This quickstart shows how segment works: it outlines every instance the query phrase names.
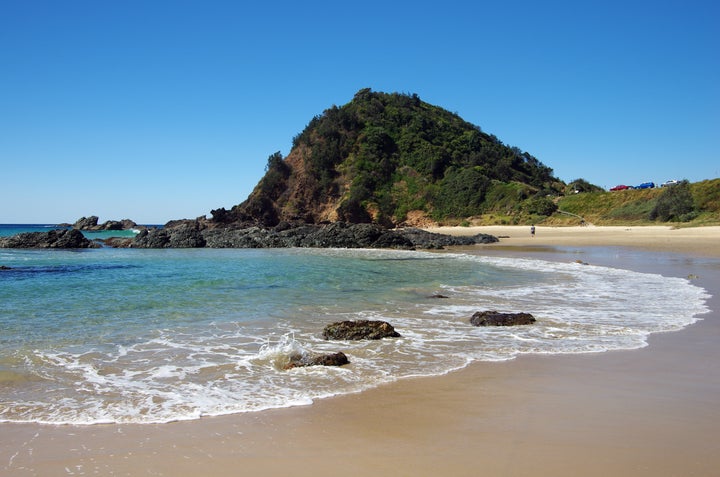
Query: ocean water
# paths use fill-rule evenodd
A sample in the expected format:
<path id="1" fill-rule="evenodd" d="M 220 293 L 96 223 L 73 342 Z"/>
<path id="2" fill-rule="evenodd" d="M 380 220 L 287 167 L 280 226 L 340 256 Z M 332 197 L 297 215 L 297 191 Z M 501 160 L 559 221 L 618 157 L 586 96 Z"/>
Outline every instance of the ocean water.
<path id="1" fill-rule="evenodd" d="M 51 224 L 0 224 L 0 237 L 16 235 L 20 233 L 37 232 L 46 232 L 55 229 L 61 229 L 57 225 Z M 98 231 L 83 231 L 84 236 L 91 240 L 99 239 L 103 240 L 112 237 L 132 237 L 140 231 L 132 228 L 132 230 Z"/>
<path id="2" fill-rule="evenodd" d="M 21 233 L 32 232 L 37 232 L 50 231 L 48 230 L 59 228 L 55 225 L 51 224 L 0 224 L 0 237 L 5 236 L 9 236 Z"/>
<path id="3" fill-rule="evenodd" d="M 157 423 L 307 404 L 324 397 L 357 392 L 406 377 L 442 375 L 477 361 L 506 361 L 522 354 L 586 353 L 646 347 L 649 334 L 678 330 L 695 322 L 706 311 L 707 292 L 684 279 L 580 264 L 462 254 L 372 250 L 264 249 L 224 249 L 144 250 L 104 248 L 78 251 L 0 250 L 0 280 L 0 421 L 81 424 L 110 423 Z M 403 337 L 378 341 L 347 342 L 322 340 L 322 328 L 335 320 L 380 319 L 390 322 Z M 529 327 L 477 328 L 468 323 L 474 311 L 487 310 L 532 312 L 539 322 Z M 351 362 L 343 367 L 282 368 L 291 353 L 321 353 L 343 351 Z"/>

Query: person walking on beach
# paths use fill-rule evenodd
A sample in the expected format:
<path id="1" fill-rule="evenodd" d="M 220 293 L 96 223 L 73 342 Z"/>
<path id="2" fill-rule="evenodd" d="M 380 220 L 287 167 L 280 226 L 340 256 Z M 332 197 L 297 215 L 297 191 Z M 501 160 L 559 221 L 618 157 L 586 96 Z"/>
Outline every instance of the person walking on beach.
<path id="1" fill-rule="evenodd" d="M 535 228 L 534 224 L 532 224 L 530 229 L 531 237 L 534 237 L 535 235 Z"/>

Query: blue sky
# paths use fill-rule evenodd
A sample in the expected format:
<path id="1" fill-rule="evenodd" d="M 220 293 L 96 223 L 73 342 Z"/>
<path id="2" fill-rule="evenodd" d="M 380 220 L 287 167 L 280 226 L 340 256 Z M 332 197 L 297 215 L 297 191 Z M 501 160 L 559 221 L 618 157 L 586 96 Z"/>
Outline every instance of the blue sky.
<path id="1" fill-rule="evenodd" d="M 532 153 L 566 182 L 581 177 L 602 187 L 686 178 L 692 181 L 720 177 L 720 27 L 720 8 L 717 1 L 461 1 L 269 2 L 209 1 L 82 1 L 0 0 L 0 223 L 47 223 L 73 221 L 83 215 L 99 215 L 101 220 L 130 218 L 140 223 L 160 223 L 179 218 L 192 218 L 242 202 L 261 178 L 268 156 L 276 151 L 289 154 L 292 137 L 302 131 L 311 118 L 330 106 L 348 103 L 359 89 L 369 87 L 376 91 L 415 93 L 423 100 L 455 112 L 510 145 Z"/>

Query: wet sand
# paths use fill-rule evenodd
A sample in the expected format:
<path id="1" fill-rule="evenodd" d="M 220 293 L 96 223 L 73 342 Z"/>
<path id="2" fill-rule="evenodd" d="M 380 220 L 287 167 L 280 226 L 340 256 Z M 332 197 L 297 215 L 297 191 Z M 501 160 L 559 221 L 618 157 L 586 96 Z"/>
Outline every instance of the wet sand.
<path id="1" fill-rule="evenodd" d="M 0 424 L 0 474 L 8 476 L 45 475 L 153 475 L 184 476 L 211 475 L 376 476 L 481 476 L 715 476 L 720 468 L 720 313 L 720 253 L 705 230 L 696 238 L 674 235 L 669 244 L 626 240 L 621 247 L 589 242 L 555 243 L 551 240 L 568 240 L 569 228 L 553 239 L 549 229 L 538 227 L 536 238 L 529 238 L 529 228 L 504 229 L 509 237 L 494 245 L 473 247 L 466 252 L 590 263 L 688 278 L 714 295 L 708 305 L 714 312 L 703 315 L 702 320 L 682 331 L 652 335 L 649 346 L 639 350 L 580 355 L 552 356 L 527 355 L 510 362 L 477 364 L 446 376 L 406 380 L 358 394 L 322 400 L 309 406 L 159 425 L 99 425 L 87 427 Z"/>

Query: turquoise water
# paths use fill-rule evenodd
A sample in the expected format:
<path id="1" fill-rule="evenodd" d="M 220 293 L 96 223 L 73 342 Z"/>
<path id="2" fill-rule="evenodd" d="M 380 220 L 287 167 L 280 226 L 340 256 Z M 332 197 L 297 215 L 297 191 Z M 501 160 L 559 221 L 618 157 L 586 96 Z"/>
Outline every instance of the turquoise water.
<path id="1" fill-rule="evenodd" d="M 16 235 L 20 233 L 39 232 L 46 232 L 55 229 L 61 228 L 53 224 L 0 224 L 0 237 Z M 134 237 L 138 232 L 138 230 L 119 230 L 115 231 L 83 231 L 84 236 L 91 240 L 99 239 L 103 240 L 112 237 Z"/>
<path id="2" fill-rule="evenodd" d="M 0 224 L 0 237 L 14 235 L 20 233 L 30 232 L 47 231 L 54 228 L 58 228 L 54 225 L 48 224 Z"/>
<path id="3" fill-rule="evenodd" d="M 680 329 L 694 322 L 705 309 L 706 293 L 686 280 L 578 264 L 465 255 L 396 251 L 280 249 L 223 249 L 145 250 L 104 248 L 78 251 L 0 250 L 0 265 L 11 268 L 0 273 L 0 421 L 88 424 L 104 422 L 163 422 L 305 404 L 322 397 L 360 391 L 404 377 L 444 374 L 478 360 L 506 360 L 525 353 L 578 353 L 643 347 L 650 333 Z M 378 318 L 392 323 L 403 338 L 368 342 L 331 342 L 321 339 L 322 328 L 333 321 Z M 532 312 L 539 321 L 535 326 L 500 329 L 475 328 L 467 322 L 474 311 L 489 309 Z M 282 370 L 289 354 L 344 351 L 352 363 L 341 368 L 309 368 Z M 437 293 L 448 298 L 430 298 Z"/>

